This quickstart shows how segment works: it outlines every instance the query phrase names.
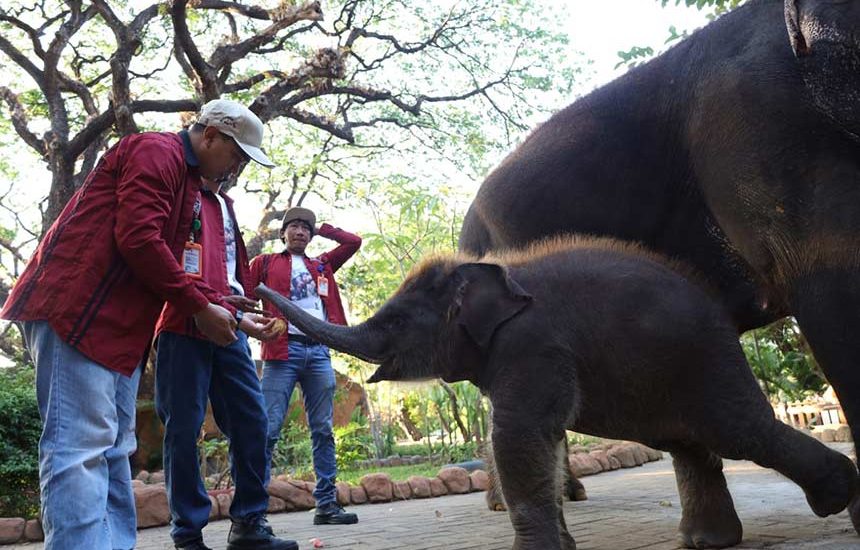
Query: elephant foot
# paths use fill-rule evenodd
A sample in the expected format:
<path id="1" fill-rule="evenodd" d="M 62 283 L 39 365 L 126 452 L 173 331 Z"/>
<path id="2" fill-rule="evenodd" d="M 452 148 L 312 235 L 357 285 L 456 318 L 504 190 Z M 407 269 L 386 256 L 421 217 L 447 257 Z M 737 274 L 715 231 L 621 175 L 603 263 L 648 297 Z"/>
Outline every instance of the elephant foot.
<path id="1" fill-rule="evenodd" d="M 860 536 L 860 495 L 856 495 L 849 504 L 848 508 L 851 521 L 856 533 L 857 532 Z"/>
<path id="2" fill-rule="evenodd" d="M 857 470 L 852 461 L 843 455 L 838 455 L 828 474 L 822 479 L 814 483 L 809 487 L 804 488 L 808 504 L 815 514 L 822 518 L 840 512 L 850 505 L 852 521 L 856 529 L 860 532 L 858 520 L 860 516 L 860 505 L 857 501 Z"/>
<path id="3" fill-rule="evenodd" d="M 585 488 L 579 480 L 571 477 L 565 485 L 565 492 L 568 499 L 572 501 L 584 501 L 588 499 Z"/>
<path id="4" fill-rule="evenodd" d="M 699 515 L 695 517 L 690 517 L 685 514 L 679 527 L 680 540 L 683 547 L 699 549 L 712 548 L 723 548 L 733 546 L 741 542 L 743 534 L 742 525 L 733 507 L 727 508 L 701 510 Z"/>
<path id="5" fill-rule="evenodd" d="M 507 511 L 507 508 L 504 499 L 497 487 L 490 487 L 485 494 L 485 499 L 487 506 L 490 511 L 498 511 L 502 512 Z"/>

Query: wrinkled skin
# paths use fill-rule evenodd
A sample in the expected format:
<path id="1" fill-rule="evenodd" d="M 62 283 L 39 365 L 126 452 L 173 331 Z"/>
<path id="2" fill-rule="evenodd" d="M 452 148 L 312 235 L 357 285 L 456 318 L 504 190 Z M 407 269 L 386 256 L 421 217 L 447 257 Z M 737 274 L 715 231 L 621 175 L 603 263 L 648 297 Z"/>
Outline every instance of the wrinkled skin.
<path id="1" fill-rule="evenodd" d="M 860 0 L 750 0 L 651 61 L 567 107 L 545 122 L 485 180 L 465 218 L 460 240 L 461 250 L 477 254 L 521 245 L 551 234 L 580 233 L 634 241 L 695 266 L 718 291 L 739 332 L 764 325 L 786 315 L 795 316 L 818 361 L 840 400 L 856 443 L 860 438 L 860 136 Z M 856 529 L 860 530 L 860 504 L 854 503 L 850 513 Z"/>
<path id="2" fill-rule="evenodd" d="M 504 497 L 515 532 L 514 549 L 575 549 L 575 543 L 562 516 L 560 467 L 565 429 L 603 437 L 636 441 L 672 453 L 682 508 L 681 543 L 690 548 L 720 548 L 739 543 L 743 531 L 726 485 L 720 457 L 747 459 L 780 472 L 801 487 L 812 510 L 821 517 L 844 510 L 855 490 L 856 468 L 851 460 L 777 420 L 753 377 L 738 342 L 736 329 L 720 303 L 702 288 L 643 250 L 611 241 L 561 239 L 524 254 L 496 260 L 433 259 L 416 269 L 377 314 L 355 328 L 331 325 L 311 316 L 268 288 L 258 287 L 257 294 L 275 304 L 290 321 L 315 340 L 381 365 L 367 381 L 441 378 L 450 382 L 469 379 L 492 400 L 494 453 Z"/>

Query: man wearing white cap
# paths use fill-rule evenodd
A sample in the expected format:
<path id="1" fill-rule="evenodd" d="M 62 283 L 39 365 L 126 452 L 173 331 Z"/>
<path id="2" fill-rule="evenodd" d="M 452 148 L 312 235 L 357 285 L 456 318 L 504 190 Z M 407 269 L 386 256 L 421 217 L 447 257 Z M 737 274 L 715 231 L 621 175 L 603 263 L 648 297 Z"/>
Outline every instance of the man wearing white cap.
<path id="1" fill-rule="evenodd" d="M 230 445 L 231 474 L 235 490 L 229 512 L 232 524 L 228 539 L 228 550 L 293 550 L 299 547 L 295 542 L 276 538 L 265 520 L 269 499 L 266 488 L 267 470 L 265 455 L 266 416 L 260 384 L 248 344 L 248 336 L 264 340 L 273 336 L 274 321 L 254 313 L 257 302 L 246 297 L 253 295 L 246 252 L 230 197 L 221 190 L 222 181 L 205 179 L 195 205 L 186 253 L 195 255 L 185 262 L 189 275 L 217 292 L 237 322 L 236 340 L 225 345 L 211 340 L 198 330 L 186 313 L 167 303 L 157 326 L 156 389 L 156 409 L 165 429 L 163 453 L 165 479 L 171 515 L 171 535 L 177 548 L 189 550 L 208 550 L 201 534 L 209 519 L 211 506 L 200 472 L 197 442 L 206 411 L 207 400 L 211 402 L 215 420 Z M 232 102 L 217 100 L 204 105 L 197 122 L 187 134 L 191 145 L 219 140 L 239 155 L 239 164 L 252 160 L 264 165 L 272 164 L 259 147 L 263 130 L 262 123 L 246 109 Z"/>
<path id="2" fill-rule="evenodd" d="M 235 308 L 211 287 L 189 276 L 194 257 L 188 254 L 194 207 L 204 178 L 217 181 L 236 173 L 247 156 L 265 165 L 272 164 L 260 150 L 263 124 L 249 110 L 236 103 L 220 101 L 206 106 L 220 118 L 219 127 L 208 127 L 201 134 L 148 132 L 126 136 L 105 152 L 45 236 L 7 300 L 0 317 L 18 322 L 36 368 L 38 405 L 44 428 L 39 443 L 41 514 L 46 550 L 109 550 L 134 548 L 136 539 L 136 519 L 128 456 L 136 449 L 134 427 L 137 387 L 159 314 L 165 302 L 183 313 L 202 334 L 222 346 L 237 341 Z"/>

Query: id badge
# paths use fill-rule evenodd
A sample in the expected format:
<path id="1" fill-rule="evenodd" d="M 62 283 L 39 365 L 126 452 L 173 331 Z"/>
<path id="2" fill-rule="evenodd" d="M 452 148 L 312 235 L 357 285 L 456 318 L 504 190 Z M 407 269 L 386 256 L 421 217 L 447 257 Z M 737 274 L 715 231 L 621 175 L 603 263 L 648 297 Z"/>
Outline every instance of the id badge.
<path id="1" fill-rule="evenodd" d="M 187 275 L 193 278 L 202 278 L 202 246 L 199 244 L 191 242 L 186 242 L 183 252 L 182 259 L 182 265 L 184 270 Z"/>
<path id="2" fill-rule="evenodd" d="M 320 275 L 317 280 L 317 289 L 319 297 L 328 297 L 328 282 L 327 278 L 322 275 Z"/>

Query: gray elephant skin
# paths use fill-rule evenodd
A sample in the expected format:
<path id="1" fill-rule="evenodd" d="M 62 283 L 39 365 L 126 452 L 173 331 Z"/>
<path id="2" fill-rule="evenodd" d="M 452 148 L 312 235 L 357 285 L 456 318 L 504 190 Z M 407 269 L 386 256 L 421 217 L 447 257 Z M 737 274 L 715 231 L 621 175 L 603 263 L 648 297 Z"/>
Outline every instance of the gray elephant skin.
<path id="1" fill-rule="evenodd" d="M 522 252 L 494 258 L 439 257 L 417 267 L 384 306 L 365 322 L 352 328 L 328 324 L 305 313 L 282 296 L 262 286 L 256 290 L 308 336 L 341 351 L 380 365 L 368 381 L 442 378 L 447 381 L 470 380 L 488 396 L 493 406 L 493 438 L 496 464 L 515 533 L 514 549 L 576 548 L 562 516 L 560 467 L 565 429 L 605 437 L 637 441 L 672 453 L 682 507 L 680 532 L 684 546 L 699 548 L 724 547 L 739 543 L 743 531 L 726 486 L 720 457 L 747 459 L 780 472 L 803 488 L 812 511 L 823 517 L 844 510 L 855 489 L 856 469 L 852 460 L 778 421 L 756 382 L 740 348 L 734 324 L 717 299 L 655 255 L 633 245 L 607 240 L 557 238 Z"/>
<path id="2" fill-rule="evenodd" d="M 540 126 L 485 179 L 466 215 L 460 238 L 460 250 L 476 254 L 517 247 L 548 235 L 579 233 L 637 242 L 696 267 L 717 290 L 739 333 L 793 314 L 827 378 L 840 399 L 855 442 L 860 442 L 860 29 L 860 0 L 751 0 L 698 31 L 657 58 L 569 105 Z M 854 527 L 860 532 L 860 498 L 850 506 Z"/>

